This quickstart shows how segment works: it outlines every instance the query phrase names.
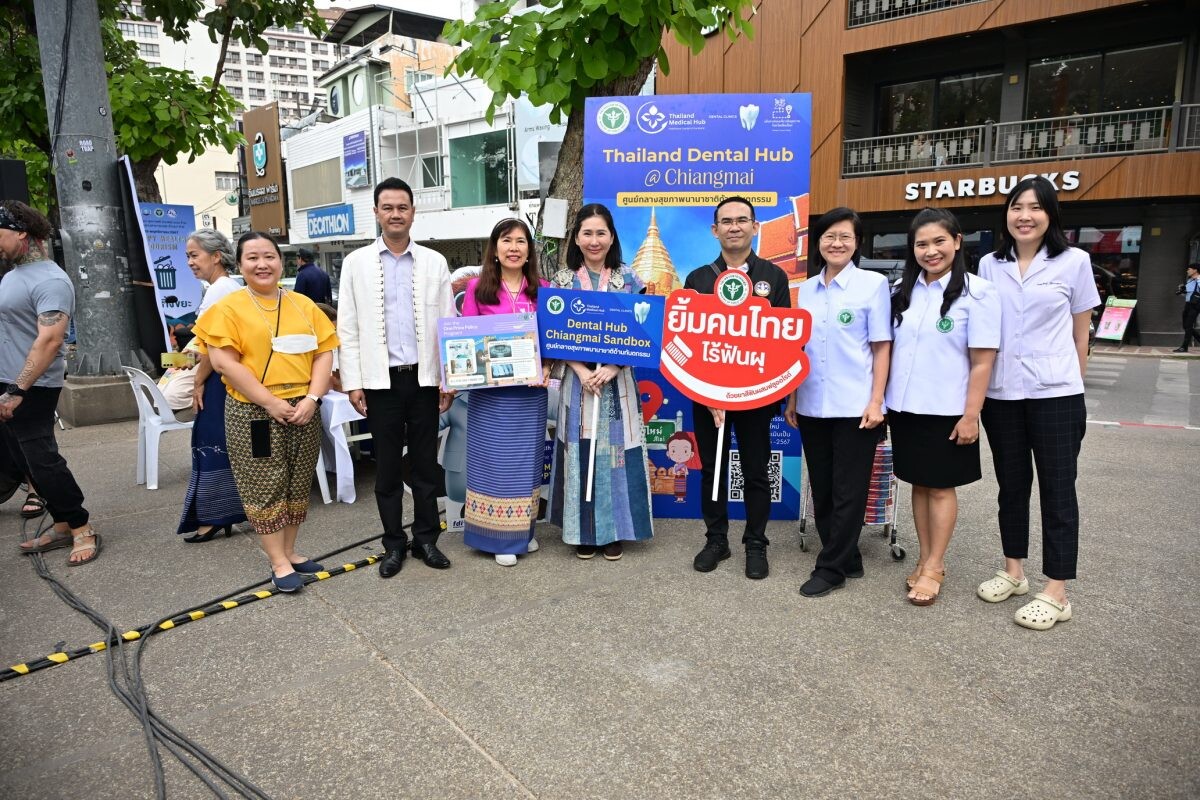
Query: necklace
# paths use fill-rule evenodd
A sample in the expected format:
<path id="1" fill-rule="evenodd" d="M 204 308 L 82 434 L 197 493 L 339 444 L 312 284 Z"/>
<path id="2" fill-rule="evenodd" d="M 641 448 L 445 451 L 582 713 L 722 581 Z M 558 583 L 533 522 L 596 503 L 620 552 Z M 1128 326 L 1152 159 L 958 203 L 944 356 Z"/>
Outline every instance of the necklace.
<path id="1" fill-rule="evenodd" d="M 504 287 L 507 294 L 508 294 L 514 314 L 519 312 L 518 305 L 518 300 L 520 297 L 525 286 L 525 279 L 522 277 L 521 283 L 515 291 L 510 288 L 506 282 L 502 279 L 501 282 Z"/>
<path id="2" fill-rule="evenodd" d="M 262 304 L 259 302 L 258 297 L 249 287 L 245 287 L 245 289 L 260 312 L 273 312 L 277 311 L 282 301 L 282 293 L 277 288 L 277 296 L 276 294 L 277 303 L 275 307 L 269 308 L 264 308 Z"/>

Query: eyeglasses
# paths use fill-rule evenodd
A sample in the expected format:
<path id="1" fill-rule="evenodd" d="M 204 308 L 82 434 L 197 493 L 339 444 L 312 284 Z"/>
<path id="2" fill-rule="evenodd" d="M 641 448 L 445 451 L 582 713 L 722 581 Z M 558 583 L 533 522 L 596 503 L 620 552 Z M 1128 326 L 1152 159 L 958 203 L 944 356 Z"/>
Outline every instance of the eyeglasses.
<path id="1" fill-rule="evenodd" d="M 842 234 L 826 233 L 820 237 L 820 242 L 824 244 L 833 244 L 837 243 L 848 244 L 853 244 L 856 238 L 851 234 Z"/>
<path id="2" fill-rule="evenodd" d="M 755 221 L 753 218 L 745 216 L 734 218 L 722 218 L 718 220 L 718 225 L 723 228 L 744 227 Z"/>

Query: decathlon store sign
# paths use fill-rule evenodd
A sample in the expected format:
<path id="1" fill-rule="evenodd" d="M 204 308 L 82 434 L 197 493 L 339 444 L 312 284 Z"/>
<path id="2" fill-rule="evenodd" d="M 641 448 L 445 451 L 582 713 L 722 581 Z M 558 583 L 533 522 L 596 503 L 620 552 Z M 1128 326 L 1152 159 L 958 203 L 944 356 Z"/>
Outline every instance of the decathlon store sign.
<path id="1" fill-rule="evenodd" d="M 905 200 L 912 201 L 951 198 L 986 197 L 995 195 L 1006 196 L 1019 181 L 1030 177 L 1034 177 L 1039 173 L 1030 173 L 1023 175 L 988 176 L 977 178 L 965 178 L 954 180 L 930 181 L 908 183 L 905 187 Z M 1061 192 L 1072 192 L 1080 187 L 1080 173 L 1076 169 L 1060 173 L 1056 172 L 1040 173 Z"/>
<path id="2" fill-rule="evenodd" d="M 307 233 L 309 239 L 353 236 L 355 231 L 353 206 L 349 204 L 340 205 L 311 210 L 307 212 Z"/>

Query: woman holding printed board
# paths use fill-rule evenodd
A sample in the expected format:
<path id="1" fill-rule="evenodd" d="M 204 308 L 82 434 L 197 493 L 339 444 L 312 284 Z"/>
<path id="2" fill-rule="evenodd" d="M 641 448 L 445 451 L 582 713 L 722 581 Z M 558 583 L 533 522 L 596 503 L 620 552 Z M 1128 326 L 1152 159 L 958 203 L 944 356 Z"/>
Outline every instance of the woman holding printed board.
<path id="1" fill-rule="evenodd" d="M 961 227 L 950 211 L 927 208 L 918 213 L 910 226 L 904 273 L 891 298 L 894 339 L 885 401 L 892 435 L 895 476 L 912 485 L 912 510 L 921 552 L 915 569 L 907 580 L 907 599 L 916 606 L 931 606 L 938 598 L 945 575 L 944 557 L 956 524 L 958 507 L 956 487 L 980 480 L 979 415 L 1000 340 L 1000 303 L 995 288 L 986 280 L 967 274 Z"/>
<path id="2" fill-rule="evenodd" d="M 564 542 L 575 546 L 577 558 L 591 559 L 599 549 L 606 560 L 618 560 L 623 554 L 623 542 L 647 540 L 653 536 L 650 502 L 650 492 L 639 391 L 632 367 L 567 361 L 559 396 L 554 463 L 551 481 L 551 520 L 562 527 Z M 555 275 L 554 286 L 586 291 L 642 292 L 644 285 L 640 278 L 622 262 L 620 244 L 610 211 L 601 204 L 588 204 L 579 210 L 568 240 L 566 259 L 568 267 Z M 593 470 L 592 495 L 587 498 L 588 469 Z M 590 464 L 588 441 L 596 448 L 594 465 Z"/>
<path id="3" fill-rule="evenodd" d="M 536 551 L 539 545 L 533 536 L 543 475 L 547 409 L 546 374 L 550 368 L 544 364 L 542 380 L 536 384 L 474 390 L 468 405 L 467 446 L 467 491 L 464 512 L 464 543 L 478 550 L 493 554 L 498 565 L 515 566 L 518 555 Z M 550 285 L 540 279 L 530 229 L 519 219 L 505 219 L 496 224 L 489 237 L 479 277 L 468 282 L 462 309 L 462 317 L 537 312 L 537 288 Z M 505 368 L 503 360 L 495 368 Z"/>

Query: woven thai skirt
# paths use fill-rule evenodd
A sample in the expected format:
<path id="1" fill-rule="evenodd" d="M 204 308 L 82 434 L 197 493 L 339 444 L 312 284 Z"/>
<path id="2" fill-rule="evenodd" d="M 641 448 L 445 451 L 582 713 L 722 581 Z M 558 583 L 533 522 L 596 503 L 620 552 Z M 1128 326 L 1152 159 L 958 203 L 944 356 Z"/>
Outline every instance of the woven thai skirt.
<path id="1" fill-rule="evenodd" d="M 271 419 L 266 410 L 255 404 L 242 402 L 227 394 L 225 409 L 226 445 L 239 495 L 248 518 L 260 535 L 272 534 L 289 525 L 300 525 L 306 518 L 321 438 L 321 416 L 317 412 L 303 427 L 270 422 L 271 455 L 259 458 L 253 457 L 251 447 L 251 421 L 259 419 Z M 293 398 L 286 401 L 295 406 L 301 398 Z"/>

